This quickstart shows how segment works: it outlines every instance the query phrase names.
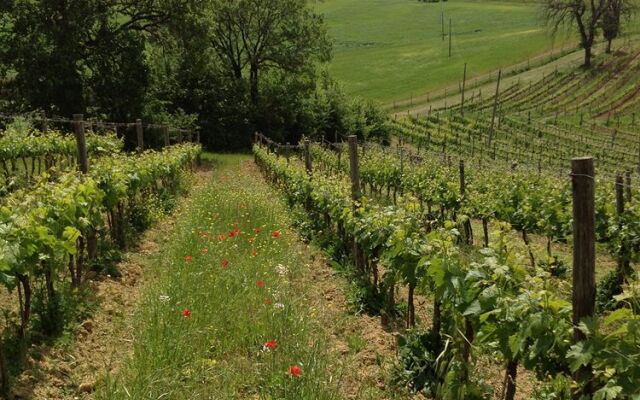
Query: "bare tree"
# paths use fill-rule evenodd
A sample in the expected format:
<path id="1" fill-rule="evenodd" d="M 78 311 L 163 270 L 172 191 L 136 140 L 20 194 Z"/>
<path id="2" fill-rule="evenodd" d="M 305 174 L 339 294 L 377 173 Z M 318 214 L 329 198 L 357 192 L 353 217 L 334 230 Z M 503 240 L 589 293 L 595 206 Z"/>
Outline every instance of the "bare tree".
<path id="1" fill-rule="evenodd" d="M 552 25 L 554 32 L 564 25 L 576 26 L 580 35 L 581 42 L 581 46 L 584 50 L 584 67 L 591 67 L 592 49 L 602 18 L 607 6 L 608 0 L 545 0 L 544 7 L 544 14 L 547 21 Z"/>

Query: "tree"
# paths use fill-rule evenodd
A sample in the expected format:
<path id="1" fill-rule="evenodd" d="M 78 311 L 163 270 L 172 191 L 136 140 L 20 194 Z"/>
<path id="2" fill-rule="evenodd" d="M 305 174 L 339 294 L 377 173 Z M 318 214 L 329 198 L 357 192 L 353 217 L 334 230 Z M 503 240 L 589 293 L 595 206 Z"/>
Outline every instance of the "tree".
<path id="1" fill-rule="evenodd" d="M 591 65 L 592 55 L 592 48 L 598 33 L 599 26 L 609 0 L 545 0 L 544 7 L 544 14 L 545 18 L 552 26 L 555 33 L 562 25 L 576 25 L 580 38 L 580 42 L 581 46 L 584 50 L 584 67 L 588 69 Z"/>
<path id="2" fill-rule="evenodd" d="M 89 0 L 83 1 L 61 0 L 7 0 L 0 3 L 0 73 L 7 70 L 7 85 L 18 109 L 41 109 L 47 112 L 65 116 L 89 110 L 102 113 L 109 117 L 132 118 L 132 114 L 141 110 L 142 93 L 145 89 L 147 71 L 143 54 L 147 37 L 172 18 L 179 18 L 189 0 Z"/>
<path id="3" fill-rule="evenodd" d="M 602 29 L 604 37 L 607 41 L 606 53 L 611 54 L 612 41 L 620 35 L 621 31 L 621 26 L 623 19 L 630 19 L 633 14 L 636 10 L 636 8 L 630 0 L 607 0 L 607 4 L 602 19 Z"/>
<path id="4" fill-rule="evenodd" d="M 323 22 L 322 17 L 314 13 L 308 6 L 306 0 L 211 0 L 210 5 L 212 44 L 223 63 L 228 66 L 230 75 L 236 79 L 242 79 L 247 71 L 250 97 L 254 106 L 258 104 L 260 75 L 272 69 L 277 71 L 296 74 L 314 70 L 314 61 L 327 61 L 330 57 L 330 45 Z"/>

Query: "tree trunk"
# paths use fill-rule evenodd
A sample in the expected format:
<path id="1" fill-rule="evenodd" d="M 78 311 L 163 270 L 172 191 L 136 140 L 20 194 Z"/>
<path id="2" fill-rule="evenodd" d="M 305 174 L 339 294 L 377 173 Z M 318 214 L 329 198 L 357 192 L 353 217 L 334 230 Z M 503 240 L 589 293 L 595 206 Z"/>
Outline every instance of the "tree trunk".
<path id="1" fill-rule="evenodd" d="M 585 45 L 584 48 L 585 51 L 584 56 L 584 62 L 583 66 L 586 68 L 590 68 L 591 66 L 592 52 L 592 46 L 590 45 Z"/>
<path id="2" fill-rule="evenodd" d="M 512 360 L 508 362 L 505 377 L 505 395 L 504 400 L 514 400 L 516 391 L 516 387 L 517 371 L 518 364 L 517 360 Z"/>
<path id="3" fill-rule="evenodd" d="M 611 54 L 612 50 L 612 39 L 607 39 L 606 55 L 607 54 Z"/>
<path id="4" fill-rule="evenodd" d="M 254 63 L 251 63 L 250 70 L 250 89 L 251 101 L 254 106 L 257 105 L 259 92 L 258 91 L 258 65 Z"/>
<path id="5" fill-rule="evenodd" d="M 21 323 L 19 335 L 21 339 L 25 339 L 27 327 L 30 319 L 31 309 L 31 302 L 32 294 L 30 282 L 28 275 L 17 275 L 18 280 L 22 286 L 23 291 L 24 301 L 21 314 Z"/>
<path id="6" fill-rule="evenodd" d="M 484 235 L 484 246 L 487 247 L 489 246 L 489 240 L 488 223 L 488 219 L 486 218 L 482 218 L 483 231 Z"/>

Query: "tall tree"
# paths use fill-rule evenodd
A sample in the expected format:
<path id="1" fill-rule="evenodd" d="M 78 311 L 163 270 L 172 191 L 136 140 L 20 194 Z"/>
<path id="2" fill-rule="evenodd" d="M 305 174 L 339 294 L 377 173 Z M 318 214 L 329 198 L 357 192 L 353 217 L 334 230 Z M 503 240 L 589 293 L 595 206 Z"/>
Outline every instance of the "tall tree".
<path id="1" fill-rule="evenodd" d="M 25 109 L 39 108 L 51 113 L 67 116 L 74 113 L 90 110 L 99 110 L 111 117 L 122 116 L 123 112 L 137 112 L 136 99 L 140 101 L 146 79 L 143 53 L 147 34 L 153 33 L 159 26 L 178 16 L 189 0 L 87 0 L 83 1 L 65 0 L 5 0 L 0 3 L 0 15 L 4 15 L 0 37 L 0 63 L 9 74 L 8 82 L 18 107 Z M 95 98 L 105 100 L 96 104 Z M 115 105 L 111 100 L 119 96 Z"/>
<path id="2" fill-rule="evenodd" d="M 314 13 L 308 5 L 306 0 L 211 0 L 212 33 L 213 37 L 212 44 L 220 58 L 228 67 L 231 76 L 241 80 L 248 73 L 250 97 L 254 105 L 258 104 L 260 75 L 271 69 L 294 74 L 314 69 L 314 61 L 327 61 L 330 57 L 330 45 L 323 22 L 322 17 Z"/>
<path id="3" fill-rule="evenodd" d="M 591 66 L 592 54 L 592 49 L 597 35 L 601 20 L 606 9 L 608 0 L 545 0 L 544 7 L 546 21 L 548 21 L 552 26 L 555 33 L 562 25 L 576 25 L 579 34 L 581 46 L 584 50 L 584 67 L 588 68 Z"/>

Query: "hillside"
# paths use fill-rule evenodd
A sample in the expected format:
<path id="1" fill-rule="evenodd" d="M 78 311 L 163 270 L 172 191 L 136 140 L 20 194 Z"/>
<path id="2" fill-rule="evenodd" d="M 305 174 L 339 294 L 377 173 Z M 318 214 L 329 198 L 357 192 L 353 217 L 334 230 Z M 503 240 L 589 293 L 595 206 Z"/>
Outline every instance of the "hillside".
<path id="1" fill-rule="evenodd" d="M 347 92 L 386 103 L 424 94 L 429 91 L 458 81 L 465 62 L 469 64 L 469 76 L 474 77 L 505 66 L 527 61 L 543 53 L 559 53 L 559 49 L 569 44 L 567 35 L 560 35 L 555 39 L 550 36 L 540 18 L 538 3 L 524 2 L 455 0 L 442 3 L 424 3 L 406 0 L 370 0 L 365 5 L 355 0 L 327 0 L 316 5 L 318 11 L 324 14 L 334 45 L 334 57 L 329 70 L 344 86 Z M 449 54 L 449 19 L 452 24 L 451 58 Z"/>

